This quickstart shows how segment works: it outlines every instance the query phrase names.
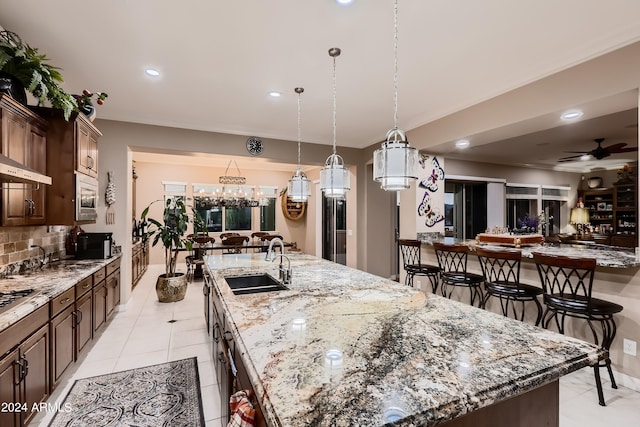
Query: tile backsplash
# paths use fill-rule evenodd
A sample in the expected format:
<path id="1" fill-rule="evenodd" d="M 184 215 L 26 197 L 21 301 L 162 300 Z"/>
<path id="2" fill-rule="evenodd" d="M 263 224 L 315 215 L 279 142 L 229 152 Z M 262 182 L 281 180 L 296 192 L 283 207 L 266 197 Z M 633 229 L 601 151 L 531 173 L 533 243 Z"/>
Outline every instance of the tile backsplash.
<path id="1" fill-rule="evenodd" d="M 60 226 L 24 226 L 22 227 L 0 227 L 0 276 L 12 274 L 29 269 L 38 264 L 42 255 L 41 251 L 37 248 L 29 248 L 30 243 L 34 245 L 38 245 L 44 248 L 48 259 L 58 259 L 66 255 L 65 244 L 66 236 L 72 227 Z"/>

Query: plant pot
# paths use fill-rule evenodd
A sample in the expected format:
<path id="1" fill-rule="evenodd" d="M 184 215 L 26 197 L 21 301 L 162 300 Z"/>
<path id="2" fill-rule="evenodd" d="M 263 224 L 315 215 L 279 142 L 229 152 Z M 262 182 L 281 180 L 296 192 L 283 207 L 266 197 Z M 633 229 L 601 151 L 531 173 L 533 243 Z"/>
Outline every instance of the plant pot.
<path id="1" fill-rule="evenodd" d="M 163 303 L 168 302 L 176 302 L 184 299 L 187 288 L 187 276 L 183 273 L 177 273 L 171 277 L 167 277 L 166 274 L 161 274 L 158 278 L 156 284 L 156 291 L 159 302 Z"/>
<path id="2" fill-rule="evenodd" d="M 11 75 L 4 72 L 0 71 L 0 93 L 5 93 L 9 94 L 12 98 L 21 104 L 25 106 L 27 105 L 26 89 L 18 79 Z"/>

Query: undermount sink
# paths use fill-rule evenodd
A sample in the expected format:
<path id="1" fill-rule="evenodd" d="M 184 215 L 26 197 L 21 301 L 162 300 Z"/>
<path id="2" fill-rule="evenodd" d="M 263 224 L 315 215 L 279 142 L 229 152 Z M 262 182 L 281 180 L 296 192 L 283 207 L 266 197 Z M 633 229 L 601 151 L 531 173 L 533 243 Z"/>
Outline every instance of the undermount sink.
<path id="1" fill-rule="evenodd" d="M 269 292 L 289 289 L 279 281 L 270 275 L 265 273 L 260 274 L 235 276 L 225 276 L 225 280 L 235 295 L 240 295 L 258 293 Z"/>

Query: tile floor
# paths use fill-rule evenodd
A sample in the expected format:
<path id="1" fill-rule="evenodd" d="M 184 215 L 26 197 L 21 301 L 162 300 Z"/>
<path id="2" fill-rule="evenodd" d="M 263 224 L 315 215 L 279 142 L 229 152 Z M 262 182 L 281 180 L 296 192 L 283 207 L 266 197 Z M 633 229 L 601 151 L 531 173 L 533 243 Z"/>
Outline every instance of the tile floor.
<path id="1" fill-rule="evenodd" d="M 218 388 L 212 366 L 210 338 L 206 333 L 203 314 L 202 283 L 197 281 L 189 285 L 185 299 L 177 303 L 160 304 L 157 300 L 154 287 L 156 276 L 162 272 L 163 266 L 152 265 L 134 290 L 125 310 L 117 313 L 83 360 L 75 366 L 75 370 L 68 380 L 59 385 L 52 396 L 50 402 L 62 401 L 75 379 L 87 377 L 190 357 L 197 356 L 199 369 L 204 412 L 207 426 L 221 426 Z M 622 386 L 617 390 L 611 389 L 607 380 L 603 383 L 607 407 L 598 406 L 592 369 L 584 369 L 562 378 L 560 384 L 560 427 L 600 427 L 606 425 L 621 427 L 637 426 L 640 418 L 640 394 Z M 31 425 L 46 427 L 54 413 L 42 412 Z M 603 380 L 608 377 L 603 371 Z"/>

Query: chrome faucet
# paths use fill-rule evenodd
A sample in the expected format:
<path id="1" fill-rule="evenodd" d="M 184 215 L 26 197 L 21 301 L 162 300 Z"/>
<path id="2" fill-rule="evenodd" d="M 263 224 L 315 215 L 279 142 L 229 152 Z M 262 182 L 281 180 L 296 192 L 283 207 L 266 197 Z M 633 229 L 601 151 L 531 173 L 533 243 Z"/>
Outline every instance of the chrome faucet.
<path id="1" fill-rule="evenodd" d="M 271 240 L 269 245 L 268 250 L 265 256 L 265 260 L 269 261 L 273 261 L 274 259 L 273 249 L 274 243 L 278 243 L 280 245 L 281 253 L 282 254 L 284 254 L 285 248 L 284 250 L 284 245 L 283 240 L 278 237 L 276 237 Z"/>
<path id="2" fill-rule="evenodd" d="M 284 254 L 278 254 L 272 261 L 272 262 L 279 258 L 280 258 L 279 271 L 279 278 L 283 284 L 287 285 L 291 283 L 292 272 L 290 259 Z M 283 265 L 283 259 L 287 259 L 288 263 L 288 267 L 286 270 Z"/>
<path id="3" fill-rule="evenodd" d="M 46 264 L 46 252 L 44 248 L 38 245 L 31 245 L 30 248 L 38 248 L 42 253 L 42 257 L 40 260 L 40 267 L 42 270 Z"/>

